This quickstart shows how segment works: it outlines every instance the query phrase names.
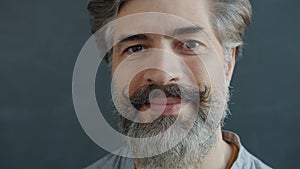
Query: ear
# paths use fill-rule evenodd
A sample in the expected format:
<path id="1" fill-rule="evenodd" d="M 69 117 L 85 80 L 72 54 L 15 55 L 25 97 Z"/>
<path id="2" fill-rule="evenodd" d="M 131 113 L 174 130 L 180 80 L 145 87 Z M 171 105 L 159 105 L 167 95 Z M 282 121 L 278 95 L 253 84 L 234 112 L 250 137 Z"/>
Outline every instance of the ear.
<path id="1" fill-rule="evenodd" d="M 231 51 L 231 59 L 230 61 L 226 61 L 227 67 L 228 69 L 226 71 L 226 81 L 228 87 L 230 84 L 234 69 L 235 65 L 235 60 L 236 48 L 232 48 Z"/>

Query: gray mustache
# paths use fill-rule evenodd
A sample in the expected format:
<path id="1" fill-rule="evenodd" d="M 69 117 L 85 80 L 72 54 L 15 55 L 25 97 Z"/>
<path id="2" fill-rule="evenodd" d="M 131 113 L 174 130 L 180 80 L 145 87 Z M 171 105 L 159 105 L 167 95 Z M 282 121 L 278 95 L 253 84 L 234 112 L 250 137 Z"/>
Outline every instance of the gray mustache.
<path id="1" fill-rule="evenodd" d="M 138 110 L 143 106 L 150 103 L 149 99 L 151 98 L 149 97 L 157 97 L 161 96 L 162 91 L 165 96 L 166 97 L 170 97 L 180 99 L 189 102 L 197 103 L 202 102 L 207 102 L 209 95 L 209 89 L 206 85 L 204 91 L 198 91 L 200 90 L 193 87 L 185 85 L 173 84 L 162 85 L 154 84 L 150 84 L 141 87 L 136 90 L 133 95 L 129 97 L 131 104 Z M 155 90 L 159 90 L 161 92 L 152 92 Z"/>

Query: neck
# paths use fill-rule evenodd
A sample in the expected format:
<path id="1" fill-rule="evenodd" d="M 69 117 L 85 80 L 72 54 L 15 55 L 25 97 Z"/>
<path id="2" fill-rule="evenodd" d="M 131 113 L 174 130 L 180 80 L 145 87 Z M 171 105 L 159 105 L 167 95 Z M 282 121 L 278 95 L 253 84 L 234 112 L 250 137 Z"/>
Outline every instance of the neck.
<path id="1" fill-rule="evenodd" d="M 217 138 L 217 140 L 216 144 L 212 150 L 200 161 L 202 161 L 201 168 L 199 163 L 199 165 L 197 165 L 197 164 L 185 167 L 188 169 L 200 169 L 198 168 L 205 169 L 222 169 L 226 168 L 227 165 L 230 158 L 232 154 L 232 150 L 230 146 L 230 145 L 225 142 L 222 137 L 221 127 L 219 127 L 216 132 Z M 144 168 L 141 166 L 137 166 L 136 164 L 136 169 L 140 169 Z"/>
<path id="2" fill-rule="evenodd" d="M 204 157 L 203 162 L 201 166 L 201 169 L 222 169 L 226 168 L 232 154 L 232 150 L 229 144 L 224 141 L 222 137 L 222 134 L 220 126 L 216 133 L 218 139 L 214 148 Z"/>

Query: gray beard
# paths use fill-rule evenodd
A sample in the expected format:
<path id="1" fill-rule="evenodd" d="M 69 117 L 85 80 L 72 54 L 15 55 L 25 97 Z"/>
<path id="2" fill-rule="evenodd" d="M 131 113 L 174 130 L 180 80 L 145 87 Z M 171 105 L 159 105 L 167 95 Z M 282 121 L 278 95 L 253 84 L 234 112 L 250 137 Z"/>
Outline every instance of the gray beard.
<path id="1" fill-rule="evenodd" d="M 136 166 L 146 169 L 158 169 L 156 168 L 165 169 L 185 169 L 188 165 L 192 168 L 199 168 L 202 163 L 203 158 L 212 150 L 218 140 L 215 133 L 218 127 L 223 124 L 224 119 L 227 115 L 229 96 L 229 91 L 227 87 L 222 90 L 217 90 L 210 94 L 209 100 L 204 104 L 200 103 L 196 116 L 196 120 L 186 136 L 177 144 L 171 147 L 169 145 L 174 145 L 173 138 L 180 137 L 180 133 L 176 132 L 172 132 L 165 134 L 150 145 L 148 144 L 136 144 L 132 139 L 128 144 L 132 153 L 144 151 L 147 154 L 161 148 L 170 147 L 166 152 L 150 157 L 139 158 L 135 158 Z M 119 113 L 117 113 L 120 123 L 120 130 L 125 135 L 136 138 L 146 138 L 155 136 L 163 131 L 166 131 L 175 121 L 177 117 L 173 116 L 161 116 L 151 123 L 135 123 L 125 118 Z M 124 106 L 124 110 L 128 111 L 128 107 Z M 190 121 L 186 121 L 187 124 Z"/>

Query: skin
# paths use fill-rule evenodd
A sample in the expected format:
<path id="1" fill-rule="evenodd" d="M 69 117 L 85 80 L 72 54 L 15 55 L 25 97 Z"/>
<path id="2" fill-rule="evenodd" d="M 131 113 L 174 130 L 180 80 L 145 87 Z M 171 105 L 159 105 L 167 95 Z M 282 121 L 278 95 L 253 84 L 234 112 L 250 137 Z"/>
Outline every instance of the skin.
<path id="1" fill-rule="evenodd" d="M 124 4 L 118 14 L 117 19 L 134 14 L 146 12 L 157 12 L 175 15 L 185 19 L 193 24 L 205 28 L 197 33 L 186 33 L 172 38 L 165 36 L 174 31 L 175 27 L 166 25 L 161 27 L 154 25 L 137 25 L 146 18 L 138 18 L 130 23 L 118 23 L 115 35 L 115 42 L 121 35 L 136 34 L 140 33 L 132 31 L 127 25 L 137 26 L 140 32 L 161 32 L 165 34 L 147 34 L 147 39 L 131 40 L 113 48 L 112 69 L 117 90 L 124 88 L 124 84 L 128 84 L 128 96 L 132 95 L 139 87 L 153 83 L 164 85 L 172 83 L 187 84 L 198 87 L 202 91 L 202 84 L 213 86 L 213 90 L 217 90 L 219 86 L 225 82 L 228 88 L 233 73 L 235 62 L 235 49 L 232 49 L 232 59 L 229 63 L 224 61 L 223 48 L 212 27 L 209 18 L 209 4 L 207 0 L 172 0 L 172 2 L 164 0 L 153 0 L 149 1 L 139 0 L 130 0 Z M 215 133 L 219 139 L 215 146 L 211 151 L 204 159 L 201 169 L 218 169 L 225 168 L 230 158 L 232 151 L 230 147 L 222 138 L 221 127 Z M 132 56 L 139 58 L 140 55 L 150 55 L 143 59 L 127 59 Z M 153 64 L 155 68 L 143 69 L 139 68 L 149 64 Z M 167 104 L 176 103 L 176 99 L 172 98 L 168 98 Z M 200 51 L 194 54 L 187 46 Z M 146 49 L 153 49 L 157 49 L 151 53 L 147 53 Z M 170 115 L 179 115 L 175 109 Z M 119 68 L 125 73 L 116 74 Z M 228 70 L 224 70 L 224 64 L 228 64 Z M 136 166 L 136 168 L 142 168 L 142 166 Z M 165 21 L 161 19 L 162 25 Z M 131 78 L 130 74 L 135 74 Z M 202 56 L 201 60 L 198 56 Z M 185 109 L 182 110 L 184 114 Z M 159 21 L 159 18 L 155 21 Z M 135 65 L 141 65 L 140 67 Z"/>

